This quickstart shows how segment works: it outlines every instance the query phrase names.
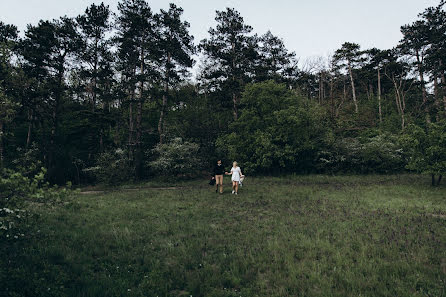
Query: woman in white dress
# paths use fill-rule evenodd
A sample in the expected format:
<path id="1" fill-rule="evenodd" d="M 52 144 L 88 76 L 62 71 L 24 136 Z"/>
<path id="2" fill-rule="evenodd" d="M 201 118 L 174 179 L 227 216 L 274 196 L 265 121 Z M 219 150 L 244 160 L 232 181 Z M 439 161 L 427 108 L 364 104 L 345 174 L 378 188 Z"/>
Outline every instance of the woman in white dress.
<path id="1" fill-rule="evenodd" d="M 237 166 L 237 162 L 234 161 L 233 163 L 233 167 L 231 169 L 230 173 L 225 173 L 228 175 L 232 175 L 232 179 L 231 177 L 232 183 L 232 194 L 238 195 L 238 189 L 240 180 L 243 176 L 240 167 Z"/>

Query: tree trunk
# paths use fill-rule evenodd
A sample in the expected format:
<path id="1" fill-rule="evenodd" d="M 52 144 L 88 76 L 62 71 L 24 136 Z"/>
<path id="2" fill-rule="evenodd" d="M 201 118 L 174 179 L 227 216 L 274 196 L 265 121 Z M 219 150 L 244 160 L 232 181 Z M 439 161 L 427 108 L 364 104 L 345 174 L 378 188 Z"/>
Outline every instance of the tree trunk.
<path id="1" fill-rule="evenodd" d="M 324 73 L 320 72 L 319 77 L 319 104 L 321 104 L 323 100 L 324 94 L 323 78 L 323 74 Z"/>
<path id="2" fill-rule="evenodd" d="M 403 102 L 404 98 L 401 97 L 403 96 L 399 90 L 397 90 L 397 96 L 400 110 L 401 120 L 401 129 L 404 130 L 405 126 L 405 104 Z"/>
<path id="3" fill-rule="evenodd" d="M 141 179 L 142 175 L 142 152 L 141 141 L 142 129 L 141 125 L 142 119 L 142 112 L 144 97 L 143 98 L 144 84 L 143 74 L 144 72 L 144 52 L 145 51 L 141 50 L 141 63 L 140 67 L 141 73 L 140 87 L 140 91 L 137 109 L 136 124 L 136 142 L 135 165 L 135 170 L 137 179 Z"/>
<path id="4" fill-rule="evenodd" d="M 100 139 L 99 144 L 100 148 L 99 149 L 102 154 L 103 150 L 103 129 L 100 129 Z"/>
<path id="5" fill-rule="evenodd" d="M 132 100 L 129 104 L 129 136 L 128 141 L 129 155 L 129 159 L 132 160 L 133 158 L 133 133 L 134 129 L 133 118 L 133 96 L 132 94 L 131 99 Z"/>
<path id="6" fill-rule="evenodd" d="M 356 95 L 355 87 L 352 71 L 352 69 L 349 61 L 348 66 L 349 74 L 351 83 L 352 91 L 352 95 L 355 107 L 355 113 L 357 113 L 359 112 L 357 100 Z"/>
<path id="7" fill-rule="evenodd" d="M 92 92 L 92 110 L 94 113 L 97 97 L 96 91 L 97 87 L 97 83 L 98 63 L 98 58 L 97 54 L 98 50 L 98 42 L 99 42 L 98 38 L 95 38 L 95 51 L 94 56 L 93 75 L 93 84 L 91 92 Z"/>
<path id="8" fill-rule="evenodd" d="M 137 107 L 136 122 L 136 146 L 139 147 L 139 145 L 141 142 L 142 129 L 141 125 L 142 121 L 142 114 L 143 100 L 140 96 Z"/>
<path id="9" fill-rule="evenodd" d="M 345 79 L 342 81 L 344 82 L 343 85 L 343 96 L 341 97 L 341 101 L 337 108 L 336 109 L 336 117 L 338 117 L 340 112 L 340 110 L 345 100 L 346 100 L 347 94 Z"/>
<path id="10" fill-rule="evenodd" d="M 334 98 L 333 93 L 333 79 L 331 76 L 329 85 L 330 87 L 329 93 L 331 105 L 331 117 L 333 118 L 335 114 Z"/>
<path id="11" fill-rule="evenodd" d="M 437 186 L 439 186 L 441 182 L 442 178 L 442 175 L 440 174 L 437 181 Z"/>
<path id="12" fill-rule="evenodd" d="M 400 114 L 401 118 L 401 127 L 403 131 L 405 127 L 405 100 L 403 92 L 402 88 L 401 90 L 401 84 L 399 87 L 398 85 L 394 77 L 392 78 L 395 90 L 395 99 L 397 107 L 398 113 Z"/>
<path id="13" fill-rule="evenodd" d="M 325 79 L 324 74 L 322 77 L 322 85 L 323 93 L 322 91 L 323 97 L 322 95 L 322 100 L 325 100 L 326 96 L 327 98 L 326 94 Z"/>
<path id="14" fill-rule="evenodd" d="M 365 91 L 367 96 L 367 98 L 370 102 L 371 99 L 371 97 L 372 91 L 370 85 L 369 85 L 365 83 L 364 86 Z"/>
<path id="15" fill-rule="evenodd" d="M 236 80 L 235 73 L 234 75 L 236 68 L 236 61 L 235 44 L 233 41 L 231 44 L 233 58 L 232 56 L 232 69 L 233 73 L 232 78 L 233 82 L 233 86 L 235 89 Z M 233 112 L 234 120 L 235 122 L 238 118 L 238 110 L 237 103 L 238 99 L 235 90 L 232 94 L 233 108 Z"/>
<path id="16" fill-rule="evenodd" d="M 433 78 L 434 92 L 434 97 L 436 102 L 439 97 L 438 94 L 439 96 L 438 87 L 438 79 L 436 74 L 435 73 Z"/>
<path id="17" fill-rule="evenodd" d="M 417 63 L 419 74 L 420 84 L 422 91 L 422 95 L 423 103 L 426 103 L 427 101 L 427 92 L 425 87 L 424 74 L 422 63 L 419 52 L 417 50 L 416 55 Z"/>
<path id="18" fill-rule="evenodd" d="M 162 99 L 162 104 L 159 121 L 158 126 L 159 137 L 160 137 L 159 143 L 162 144 L 163 144 L 165 139 L 164 130 L 164 120 L 166 112 L 167 101 L 167 97 L 168 87 L 166 82 L 164 88 L 164 93 Z"/>
<path id="19" fill-rule="evenodd" d="M 440 120 L 441 112 L 440 114 L 442 103 L 441 93 L 439 89 L 439 79 L 437 74 L 435 73 L 433 78 L 434 92 L 434 102 L 436 114 L 436 120 L 438 121 Z"/>
<path id="20" fill-rule="evenodd" d="M 445 74 L 446 73 L 442 72 L 441 77 L 442 93 L 443 97 L 443 101 L 445 116 L 446 114 L 446 81 Z M 442 64 L 441 59 L 439 62 L 440 67 L 441 69 Z"/>
<path id="21" fill-rule="evenodd" d="M 0 121 L 0 168 L 3 168 L 3 123 L 4 122 Z"/>
<path id="22" fill-rule="evenodd" d="M 73 162 L 74 166 L 76 167 L 77 179 L 77 184 L 80 185 L 80 171 L 78 166 L 76 162 Z"/>
<path id="23" fill-rule="evenodd" d="M 55 151 L 56 149 L 55 144 L 55 140 L 58 130 L 59 107 L 63 91 L 63 82 L 64 70 L 62 65 L 59 69 L 58 78 L 58 86 L 55 95 L 55 101 L 52 113 L 52 125 L 50 137 L 50 151 L 48 161 L 48 174 L 50 177 L 54 177 L 55 171 L 54 173 L 55 167 Z"/>
<path id="24" fill-rule="evenodd" d="M 401 129 L 404 130 L 405 128 L 405 118 L 404 109 L 401 114 Z"/>
<path id="25" fill-rule="evenodd" d="M 381 124 L 382 122 L 382 115 L 381 98 L 381 78 L 380 69 L 378 66 L 378 73 L 377 77 L 378 81 L 378 102 L 379 120 Z"/>
<path id="26" fill-rule="evenodd" d="M 164 86 L 164 91 L 162 99 L 162 104 L 159 121 L 158 126 L 158 130 L 160 139 L 159 144 L 163 144 L 165 139 L 164 122 L 167 110 L 168 98 L 169 77 L 169 70 L 171 59 L 171 53 L 169 52 L 168 54 L 167 61 Z"/>
<path id="27" fill-rule="evenodd" d="M 235 122 L 238 118 L 238 112 L 237 101 L 237 97 L 234 91 L 233 95 L 233 99 L 232 97 L 233 103 L 233 112 L 234 120 Z"/>
<path id="28" fill-rule="evenodd" d="M 426 114 L 426 121 L 427 123 L 431 123 L 431 121 L 429 111 L 429 106 L 427 98 L 427 92 L 425 86 L 424 76 L 424 72 L 422 63 L 423 63 L 419 53 L 417 50 L 416 55 L 416 57 L 419 74 L 420 84 L 422 92 L 422 96 L 425 114 Z"/>
<path id="29" fill-rule="evenodd" d="M 432 186 L 435 186 L 436 185 L 435 176 L 434 174 L 431 174 L 431 182 Z"/>
<path id="30" fill-rule="evenodd" d="M 132 83 L 131 89 L 129 93 L 130 100 L 129 105 L 129 126 L 128 145 L 129 153 L 128 151 L 129 156 L 129 160 L 133 160 L 134 154 L 133 156 L 134 148 L 134 127 L 133 104 L 135 97 L 135 89 Z M 133 77 L 136 76 L 136 70 L 137 66 L 135 66 L 133 70 Z"/>
<path id="31" fill-rule="evenodd" d="M 28 112 L 28 129 L 27 133 L 26 148 L 28 148 L 31 142 L 31 136 L 33 120 L 33 111 L 31 108 Z"/>

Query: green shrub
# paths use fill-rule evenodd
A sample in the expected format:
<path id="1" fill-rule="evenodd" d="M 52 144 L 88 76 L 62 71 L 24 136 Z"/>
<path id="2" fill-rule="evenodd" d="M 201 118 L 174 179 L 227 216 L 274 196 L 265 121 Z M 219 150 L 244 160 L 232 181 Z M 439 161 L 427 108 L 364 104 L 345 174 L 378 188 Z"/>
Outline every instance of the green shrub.
<path id="1" fill-rule="evenodd" d="M 134 176 L 134 169 L 131 161 L 127 151 L 119 148 L 114 150 L 105 152 L 100 154 L 97 160 L 95 167 L 86 168 L 82 171 L 87 174 L 92 173 L 100 183 L 111 184 L 119 184 L 131 181 Z"/>
<path id="2" fill-rule="evenodd" d="M 51 187 L 45 180 L 46 169 L 41 167 L 39 172 L 32 177 L 26 177 L 23 173 L 9 169 L 3 169 L 0 173 L 0 237 L 17 237 L 23 233 L 19 232 L 23 229 L 22 222 L 29 214 L 28 208 L 30 203 L 55 203 L 63 201 L 66 196 L 70 194 L 71 183 L 67 183 L 67 187 L 61 189 L 56 186 Z"/>
<path id="3" fill-rule="evenodd" d="M 40 159 L 40 151 L 37 144 L 34 141 L 28 149 L 21 148 L 17 148 L 17 157 L 12 162 L 12 169 L 17 172 L 20 172 L 24 176 L 32 179 L 35 175 L 40 173 L 43 165 Z"/>
<path id="4" fill-rule="evenodd" d="M 372 137 L 343 138 L 334 142 L 329 150 L 319 153 L 319 160 L 318 169 L 325 172 L 364 173 L 387 173 L 401 171 L 404 169 L 405 163 L 402 149 L 398 142 L 398 137 L 390 134 L 382 134 Z"/>
<path id="5" fill-rule="evenodd" d="M 446 121 L 441 121 L 437 123 L 431 123 L 425 129 L 415 125 L 410 125 L 405 129 L 405 133 L 401 136 L 400 141 L 404 149 L 408 162 L 406 168 L 421 173 L 432 174 L 432 185 L 437 185 L 440 183 L 442 176 L 446 174 Z M 437 182 L 435 179 L 435 175 L 439 176 Z"/>
<path id="6" fill-rule="evenodd" d="M 147 164 L 153 172 L 162 176 L 175 177 L 194 177 L 198 176 L 203 168 L 202 162 L 199 157 L 199 145 L 194 143 L 184 141 L 180 138 L 173 138 L 170 142 L 163 144 L 159 144 L 150 152 L 154 154 L 155 159 Z"/>

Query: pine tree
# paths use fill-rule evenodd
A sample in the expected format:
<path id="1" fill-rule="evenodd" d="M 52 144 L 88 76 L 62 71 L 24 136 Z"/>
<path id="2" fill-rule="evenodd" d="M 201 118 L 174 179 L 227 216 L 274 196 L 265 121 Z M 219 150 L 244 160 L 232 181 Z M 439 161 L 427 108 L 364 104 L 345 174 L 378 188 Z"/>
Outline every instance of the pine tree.
<path id="1" fill-rule="evenodd" d="M 193 67 L 193 61 L 192 54 L 196 51 L 193 42 L 193 37 L 189 33 L 189 23 L 180 19 L 184 10 L 171 3 L 168 11 L 162 10 L 157 17 L 159 29 L 159 43 L 160 65 L 162 70 L 160 74 L 163 84 L 163 92 L 161 110 L 158 125 L 158 130 L 160 138 L 160 144 L 164 143 L 165 133 L 165 118 L 167 110 L 169 87 L 175 85 L 185 77 L 188 73 L 188 68 Z"/>
<path id="2" fill-rule="evenodd" d="M 411 24 L 402 26 L 401 31 L 403 38 L 400 42 L 399 47 L 401 53 L 411 59 L 414 59 L 413 65 L 418 73 L 419 77 L 419 83 L 422 94 L 422 101 L 421 105 L 424 106 L 425 115 L 427 124 L 431 122 L 430 113 L 430 108 L 428 100 L 428 95 L 425 84 L 426 84 L 425 77 L 426 76 L 425 61 L 429 45 L 428 38 L 428 27 L 424 20 L 418 20 Z"/>
<path id="3" fill-rule="evenodd" d="M 135 169 L 138 177 L 141 177 L 142 161 L 141 145 L 142 123 L 142 113 L 144 101 L 146 100 L 148 87 L 153 87 L 159 78 L 157 74 L 156 67 L 159 55 L 159 45 L 157 42 L 157 29 L 156 19 L 146 1 L 142 0 L 124 0 L 118 4 L 119 14 L 116 21 L 117 33 L 115 40 L 118 48 L 117 52 L 118 58 L 117 68 L 120 73 L 121 83 L 124 88 L 128 106 L 128 141 L 129 155 L 130 159 L 134 161 Z"/>
<path id="4" fill-rule="evenodd" d="M 200 47 L 209 63 L 214 64 L 213 71 L 204 73 L 204 79 L 211 81 L 218 90 L 225 94 L 226 100 L 229 99 L 226 94 L 230 95 L 232 103 L 233 115 L 235 121 L 238 117 L 238 107 L 241 93 L 245 84 L 251 81 L 255 71 L 254 67 L 257 56 L 256 46 L 257 46 L 255 37 L 249 35 L 252 31 L 252 27 L 245 24 L 242 16 L 235 9 L 227 8 L 227 11 L 217 11 L 216 14 L 217 27 L 209 29 L 209 38 L 201 41 Z"/>
<path id="5" fill-rule="evenodd" d="M 83 82 L 83 90 L 87 95 L 93 112 L 98 104 L 104 106 L 109 101 L 110 91 L 110 84 L 113 79 L 113 70 L 112 66 L 113 60 L 111 50 L 111 44 L 106 35 L 110 32 L 111 28 L 110 19 L 110 8 L 102 3 L 98 5 L 93 4 L 87 8 L 83 15 L 79 15 L 76 19 L 80 32 L 81 49 L 79 49 L 78 56 L 81 62 L 79 75 Z"/>
<path id="6" fill-rule="evenodd" d="M 352 97 L 355 107 L 355 113 L 359 112 L 357 96 L 356 91 L 355 81 L 353 75 L 353 70 L 360 65 L 363 60 L 361 51 L 359 45 L 354 43 L 347 42 L 342 45 L 341 49 L 337 50 L 334 55 L 334 61 L 338 66 L 347 70 L 350 80 L 352 92 Z"/>
<path id="7" fill-rule="evenodd" d="M 279 82 L 287 79 L 294 74 L 297 68 L 297 64 L 295 60 L 295 52 L 289 52 L 284 43 L 283 40 L 268 31 L 268 32 L 258 38 L 259 45 L 258 49 L 259 57 L 259 62 L 256 66 L 256 80 L 259 81 L 273 79 Z"/>
<path id="8" fill-rule="evenodd" d="M 60 19 L 51 21 L 40 21 L 38 25 L 34 26 L 29 25 L 25 34 L 25 38 L 21 44 L 21 53 L 25 61 L 24 68 L 33 80 L 35 89 L 38 90 L 38 99 L 41 104 L 47 105 L 41 109 L 46 112 L 50 111 L 48 116 L 50 124 L 49 141 L 47 155 L 48 176 L 54 181 L 58 177 L 55 157 L 58 144 L 56 142 L 57 137 L 61 110 L 67 87 L 65 80 L 65 76 L 69 66 L 69 60 L 79 48 L 79 37 L 76 30 L 76 25 L 73 19 L 66 17 L 61 17 Z"/>

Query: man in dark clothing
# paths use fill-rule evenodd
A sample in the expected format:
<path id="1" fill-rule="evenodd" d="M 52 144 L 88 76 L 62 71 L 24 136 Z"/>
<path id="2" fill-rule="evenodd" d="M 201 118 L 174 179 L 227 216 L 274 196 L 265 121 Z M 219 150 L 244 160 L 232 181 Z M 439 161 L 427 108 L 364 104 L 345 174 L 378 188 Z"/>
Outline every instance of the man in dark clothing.
<path id="1" fill-rule="evenodd" d="M 216 182 L 216 194 L 218 191 L 219 185 L 220 187 L 220 194 L 224 193 L 223 192 L 223 175 L 225 174 L 225 170 L 222 164 L 222 160 L 218 160 L 213 170 L 213 174 Z"/>

